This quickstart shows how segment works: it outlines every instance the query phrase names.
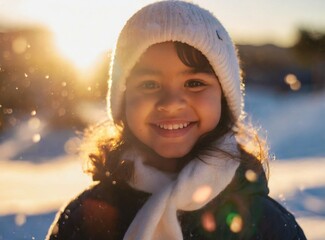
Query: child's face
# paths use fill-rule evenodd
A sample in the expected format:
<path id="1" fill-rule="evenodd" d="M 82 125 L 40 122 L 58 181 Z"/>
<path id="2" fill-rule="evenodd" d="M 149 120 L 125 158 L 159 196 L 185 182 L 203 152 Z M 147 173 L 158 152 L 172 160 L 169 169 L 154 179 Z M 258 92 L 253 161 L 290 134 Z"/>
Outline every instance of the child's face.
<path id="1" fill-rule="evenodd" d="M 221 111 L 221 88 L 217 78 L 214 74 L 208 73 L 195 73 L 193 69 L 183 64 L 177 55 L 174 45 L 170 42 L 152 45 L 141 57 L 128 78 L 125 99 L 126 120 L 130 129 L 139 140 L 152 149 L 158 154 L 165 158 L 177 158 L 182 157 L 189 153 L 194 145 L 202 135 L 210 131 L 216 127 L 220 119 Z"/>

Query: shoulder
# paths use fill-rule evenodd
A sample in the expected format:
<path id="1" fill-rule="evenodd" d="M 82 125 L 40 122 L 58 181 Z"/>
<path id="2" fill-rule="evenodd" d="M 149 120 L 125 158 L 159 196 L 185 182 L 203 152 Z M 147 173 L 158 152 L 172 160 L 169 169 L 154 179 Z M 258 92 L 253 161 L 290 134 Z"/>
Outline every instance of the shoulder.
<path id="1" fill-rule="evenodd" d="M 303 231 L 296 221 L 294 216 L 281 205 L 267 195 L 262 195 L 254 194 L 249 197 L 234 193 L 232 196 L 227 197 L 221 201 L 215 201 L 200 212 L 201 230 L 207 236 L 211 235 L 211 239 L 250 239 L 273 240 L 281 240 L 285 239 L 296 240 L 296 239 L 305 240 L 306 238 Z M 210 231 L 211 226 L 213 226 L 214 230 Z"/>
<path id="2" fill-rule="evenodd" d="M 117 209 L 114 203 L 114 198 L 109 196 L 115 196 L 109 193 L 113 190 L 99 183 L 82 192 L 79 196 L 72 200 L 63 208 L 58 212 L 49 232 L 48 239 L 86 239 L 87 233 L 96 229 L 102 228 L 104 223 L 108 229 L 115 229 L 114 223 L 117 217 Z"/>
<path id="3" fill-rule="evenodd" d="M 220 232 L 226 236 L 232 236 L 234 233 L 231 228 L 236 227 L 235 231 L 238 231 L 237 236 L 244 236 L 243 239 L 262 239 L 266 240 L 299 239 L 306 239 L 302 230 L 291 213 L 280 204 L 269 196 L 269 190 L 267 184 L 267 180 L 264 171 L 257 172 L 256 176 L 250 178 L 246 173 L 252 170 L 242 164 L 238 169 L 234 178 L 228 187 L 213 201 L 210 209 L 214 209 L 215 216 L 220 228 L 218 229 L 224 229 Z"/>
<path id="4" fill-rule="evenodd" d="M 252 203 L 251 210 L 250 210 L 252 215 L 258 216 L 259 220 L 258 225 L 258 231 L 260 235 L 269 237 L 266 239 L 275 239 L 273 240 L 282 239 L 299 239 L 303 240 L 306 239 L 302 229 L 297 222 L 293 214 L 286 209 L 279 203 L 273 199 L 268 196 L 264 197 L 256 197 Z M 255 205 L 259 206 L 256 210 L 254 207 Z"/>
<path id="5" fill-rule="evenodd" d="M 48 234 L 47 239 L 118 239 L 126 224 L 127 226 L 130 217 L 138 211 L 138 207 L 136 203 L 140 202 L 140 198 L 144 196 L 128 187 L 126 183 L 114 183 L 107 181 L 97 184 L 84 191 L 77 197 L 71 201 L 61 210 L 57 214 Z"/>

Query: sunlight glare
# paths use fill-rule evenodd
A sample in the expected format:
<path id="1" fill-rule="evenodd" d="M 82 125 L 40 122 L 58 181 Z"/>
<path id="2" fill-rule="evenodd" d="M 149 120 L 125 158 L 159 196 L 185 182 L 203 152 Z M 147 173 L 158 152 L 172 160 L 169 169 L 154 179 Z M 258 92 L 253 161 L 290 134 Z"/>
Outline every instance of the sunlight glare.
<path id="1" fill-rule="evenodd" d="M 95 2 L 88 0 L 81 1 L 77 0 L 66 1 L 60 0 L 51 0 L 47 1 L 35 0 L 28 1 L 20 1 L 14 8 L 15 13 L 19 15 L 20 21 L 27 23 L 41 24 L 50 30 L 54 34 L 55 47 L 61 55 L 71 62 L 82 77 L 81 79 L 87 79 L 95 70 L 96 65 L 102 56 L 112 50 L 119 32 L 126 21 L 136 10 L 154 0 L 147 0 L 131 1 L 127 0 L 111 1 L 99 1 Z M 28 48 L 28 44 L 25 39 L 17 38 L 12 47 L 15 52 L 22 53 Z"/>
<path id="2" fill-rule="evenodd" d="M 70 60 L 85 78 L 92 73 L 101 57 L 102 56 L 114 48 L 117 37 L 120 30 L 133 11 L 147 2 L 145 1 L 133 2 L 121 0 L 119 3 L 105 2 L 94 4 L 87 1 L 81 3 L 78 1 L 72 1 L 67 7 L 65 1 L 59 8 L 62 14 L 62 18 L 51 17 L 48 23 L 54 34 L 56 46 L 60 52 Z"/>
<path id="3" fill-rule="evenodd" d="M 57 47 L 61 54 L 65 56 L 80 70 L 86 70 L 93 65 L 100 54 L 105 51 L 104 47 L 99 46 L 93 43 L 92 42 L 93 34 L 90 33 L 74 32 L 71 33 L 71 30 L 67 29 L 60 29 L 55 32 L 55 40 Z"/>

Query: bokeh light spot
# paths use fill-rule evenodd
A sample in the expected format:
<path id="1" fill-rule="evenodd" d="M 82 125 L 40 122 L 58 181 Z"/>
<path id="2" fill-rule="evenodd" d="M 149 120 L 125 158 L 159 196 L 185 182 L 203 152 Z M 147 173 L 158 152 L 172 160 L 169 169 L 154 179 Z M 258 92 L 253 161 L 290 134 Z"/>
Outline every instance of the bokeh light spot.
<path id="1" fill-rule="evenodd" d="M 5 108 L 4 107 L 3 112 L 5 115 L 9 115 L 13 113 L 13 109 L 11 108 Z"/>
<path id="2" fill-rule="evenodd" d="M 17 214 L 15 217 L 15 223 L 17 226 L 21 226 L 25 224 L 26 222 L 26 216 L 23 214 Z"/>
<path id="3" fill-rule="evenodd" d="M 237 233 L 241 231 L 242 229 L 243 222 L 241 217 L 238 215 L 234 217 L 231 223 L 230 228 L 231 231 Z"/>
<path id="4" fill-rule="evenodd" d="M 296 91 L 300 89 L 301 87 L 301 83 L 296 76 L 297 75 L 292 74 L 288 74 L 286 75 L 284 80 L 286 84 L 288 84 L 291 90 Z"/>
<path id="5" fill-rule="evenodd" d="M 79 147 L 81 143 L 81 140 L 79 138 L 75 137 L 74 137 L 72 138 L 71 138 L 65 143 L 64 148 L 65 152 L 69 154 L 76 154 L 78 151 Z"/>
<path id="6" fill-rule="evenodd" d="M 16 126 L 17 123 L 17 119 L 13 117 L 10 117 L 9 120 L 9 124 L 12 126 Z"/>
<path id="7" fill-rule="evenodd" d="M 257 179 L 257 175 L 254 171 L 249 169 L 249 170 L 246 171 L 245 174 L 246 179 L 251 182 L 255 182 Z"/>
<path id="8" fill-rule="evenodd" d="M 216 228 L 216 223 L 215 218 L 211 212 L 207 212 L 203 214 L 201 219 L 203 228 L 207 231 L 209 232 L 213 232 Z"/>
<path id="9" fill-rule="evenodd" d="M 204 185 L 196 189 L 192 196 L 193 201 L 199 203 L 205 202 L 210 196 L 212 192 L 212 188 L 210 186 Z"/>
<path id="10" fill-rule="evenodd" d="M 34 134 L 32 139 L 34 143 L 38 143 L 41 139 L 41 135 L 39 134 Z"/>
<path id="11" fill-rule="evenodd" d="M 36 117 L 33 117 L 29 119 L 28 123 L 28 127 L 33 130 L 35 130 L 39 129 L 39 128 L 41 124 L 41 123 L 40 119 Z"/>
<path id="12" fill-rule="evenodd" d="M 238 213 L 230 213 L 227 217 L 226 221 L 229 227 L 232 232 L 237 233 L 241 231 L 243 226 L 243 221 L 241 217 Z"/>
<path id="13" fill-rule="evenodd" d="M 17 37 L 12 43 L 12 47 L 13 51 L 17 54 L 21 54 L 25 52 L 27 48 L 28 45 L 26 39 L 22 37 Z"/>

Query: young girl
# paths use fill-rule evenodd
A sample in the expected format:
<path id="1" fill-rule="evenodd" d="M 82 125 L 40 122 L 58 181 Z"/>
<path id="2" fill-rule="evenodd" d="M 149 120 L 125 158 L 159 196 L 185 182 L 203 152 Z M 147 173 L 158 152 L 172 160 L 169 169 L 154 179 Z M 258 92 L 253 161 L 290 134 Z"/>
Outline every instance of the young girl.
<path id="1" fill-rule="evenodd" d="M 85 141 L 96 144 L 97 148 L 89 154 L 88 170 L 98 183 L 82 193 L 68 204 L 58 215 L 49 232 L 47 239 L 134 239 L 138 240 L 209 239 L 306 239 L 292 214 L 268 196 L 267 177 L 267 155 L 264 143 L 258 137 L 255 130 L 244 122 L 243 101 L 243 89 L 236 50 L 227 32 L 216 18 L 209 12 L 191 3 L 179 1 L 162 1 L 146 6 L 129 19 L 120 34 L 111 67 L 108 98 L 109 121 L 92 130 Z"/>

